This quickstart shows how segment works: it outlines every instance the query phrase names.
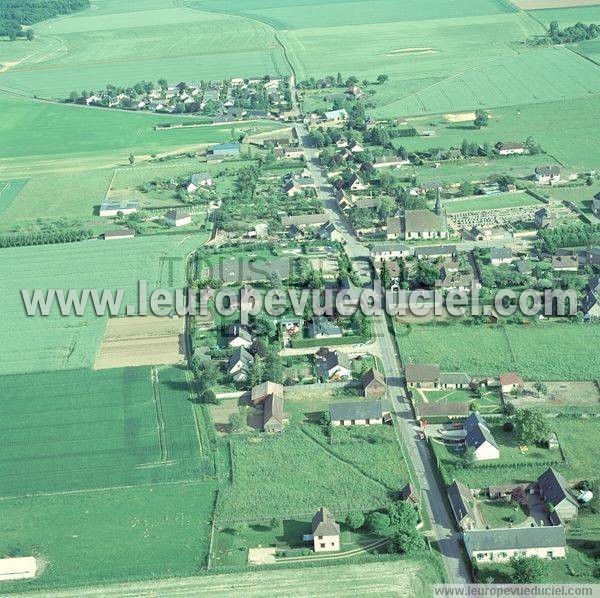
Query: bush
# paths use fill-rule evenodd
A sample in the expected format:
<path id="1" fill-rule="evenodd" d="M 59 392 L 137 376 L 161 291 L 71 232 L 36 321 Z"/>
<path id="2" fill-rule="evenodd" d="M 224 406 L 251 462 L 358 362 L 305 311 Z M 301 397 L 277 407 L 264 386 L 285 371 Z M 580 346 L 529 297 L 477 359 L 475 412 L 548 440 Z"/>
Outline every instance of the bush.
<path id="1" fill-rule="evenodd" d="M 367 526 L 370 531 L 378 535 L 386 535 L 389 529 L 391 524 L 390 517 L 380 512 L 376 511 L 368 515 L 366 519 Z"/>
<path id="2" fill-rule="evenodd" d="M 350 511 L 347 516 L 346 521 L 347 524 L 351 529 L 356 530 L 360 529 L 365 523 L 365 518 L 363 514 L 359 511 Z"/>

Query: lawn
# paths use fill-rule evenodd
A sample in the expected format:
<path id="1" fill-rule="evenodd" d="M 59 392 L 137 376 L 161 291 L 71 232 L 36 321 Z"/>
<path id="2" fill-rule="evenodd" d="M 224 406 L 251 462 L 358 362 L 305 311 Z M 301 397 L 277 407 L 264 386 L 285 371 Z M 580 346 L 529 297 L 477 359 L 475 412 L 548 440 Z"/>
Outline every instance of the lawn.
<path id="1" fill-rule="evenodd" d="M 407 326 L 396 323 L 396 337 L 404 362 L 427 363 L 439 363 L 443 371 L 460 371 L 472 376 L 495 376 L 504 371 L 516 371 L 529 380 L 594 380 L 600 370 L 600 355 L 589 352 L 588 347 L 597 345 L 600 340 L 600 327 L 565 323 L 545 323 L 536 325 L 472 326 L 459 324 L 451 325 L 427 325 Z"/>
<path id="2" fill-rule="evenodd" d="M 2 216 L 9 208 L 11 204 L 19 194 L 27 183 L 27 179 L 19 179 L 21 180 L 0 181 L 0 216 Z"/>
<path id="3" fill-rule="evenodd" d="M 253 437 L 232 441 L 233 467 L 233 484 L 222 491 L 217 516 L 219 523 L 252 522 L 269 521 L 272 517 L 285 518 L 309 516 L 323 505 L 340 515 L 351 509 L 369 511 L 389 503 L 390 488 L 376 478 L 379 477 L 398 490 L 407 482 L 402 473 L 403 467 L 397 445 L 387 441 L 380 445 L 362 441 L 355 445 L 327 446 L 324 437 L 318 437 L 318 431 L 307 433 L 299 426 L 292 425 L 279 437 Z M 384 471 L 386 467 L 394 470 L 389 472 Z"/>
<path id="4" fill-rule="evenodd" d="M 138 280 L 147 280 L 149 289 L 180 287 L 183 283 L 184 269 L 182 260 L 190 251 L 204 243 L 204 236 L 194 235 L 189 237 L 163 235 L 111 242 L 95 241 L 67 244 L 3 249 L 0 264 L 0 277 L 3 283 L 0 293 L 0 302 L 3 306 L 3 319 L 0 325 L 0 336 L 3 340 L 0 356 L 0 374 L 8 374 L 59 369 L 77 369 L 89 367 L 94 363 L 105 328 L 106 318 L 93 315 L 91 305 L 83 316 L 62 317 L 55 308 L 48 317 L 27 317 L 19 290 L 49 289 L 124 289 L 124 304 L 137 304 L 137 292 Z"/>
<path id="5" fill-rule="evenodd" d="M 478 503 L 480 509 L 483 517 L 484 522 L 492 528 L 499 528 L 508 527 L 509 522 L 516 526 L 518 526 L 524 522 L 528 516 L 521 506 L 517 506 L 516 510 L 507 500 L 501 499 L 496 500 L 485 500 Z"/>
<path id="6" fill-rule="evenodd" d="M 72 370 L 1 377 L 3 418 L 0 427 L 2 458 L 0 462 L 0 487 L 2 496 L 16 496 L 198 478 L 212 471 L 210 459 L 203 459 L 190 402 L 185 371 L 181 369 L 140 367 L 97 371 L 87 370 Z"/>
<path id="7" fill-rule="evenodd" d="M 493 196 L 468 199 L 463 199 L 450 201 L 446 201 L 444 205 L 448 213 L 453 213 L 500 209 L 507 208 L 535 205 L 543 205 L 538 200 L 525 193 L 509 193 Z"/>
<path id="8" fill-rule="evenodd" d="M 44 572 L 35 580 L 15 583 L 3 582 L 3 593 L 30 591 L 46 595 L 51 588 L 78 586 L 195 575 L 206 562 L 215 489 L 213 485 L 201 483 L 171 484 L 34 497 L 23 499 L 0 500 L 0 517 L 5 523 L 0 541 L 0 554 L 35 555 Z"/>

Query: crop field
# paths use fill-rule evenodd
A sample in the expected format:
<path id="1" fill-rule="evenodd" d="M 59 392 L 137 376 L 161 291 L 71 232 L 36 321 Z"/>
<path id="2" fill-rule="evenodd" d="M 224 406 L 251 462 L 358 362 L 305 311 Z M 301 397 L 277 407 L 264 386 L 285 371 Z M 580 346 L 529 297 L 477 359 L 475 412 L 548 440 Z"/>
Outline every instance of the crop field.
<path id="1" fill-rule="evenodd" d="M 0 217 L 7 211 L 11 204 L 27 183 L 27 179 L 20 179 L 22 180 L 0 181 Z"/>
<path id="2" fill-rule="evenodd" d="M 600 342 L 600 327 L 570 324 L 549 324 L 529 326 L 509 325 L 500 327 L 452 325 L 427 325 L 406 327 L 396 324 L 396 338 L 405 363 L 439 363 L 443 371 L 461 371 L 473 376 L 480 375 L 496 376 L 503 371 L 517 371 L 529 380 L 595 380 L 600 370 L 600 355 L 590 352 L 588 348 Z"/>
<path id="3" fill-rule="evenodd" d="M 49 289 L 124 289 L 124 304 L 137 304 L 137 280 L 147 280 L 149 289 L 182 287 L 184 271 L 182 259 L 192 249 L 202 244 L 204 237 L 199 235 L 187 237 L 163 235 L 159 237 L 142 237 L 114 242 L 92 241 L 70 244 L 3 249 L 0 264 L 0 276 L 3 282 L 0 292 L 0 302 L 4 309 L 0 332 L 3 343 L 0 352 L 0 374 L 8 374 L 59 369 L 77 369 L 91 367 L 95 360 L 106 325 L 106 317 L 96 316 L 89 305 L 84 316 L 61 317 L 56 307 L 48 317 L 27 317 L 19 290 Z"/>
<path id="4" fill-rule="evenodd" d="M 195 482 L 32 497 L 21 499 L 0 500 L 0 517 L 6 522 L 0 543 L 0 552 L 16 551 L 20 554 L 35 554 L 45 571 L 39 579 L 17 583 L 3 582 L 3 593 L 30 591 L 38 595 L 48 595 L 51 588 L 122 582 L 135 580 L 195 575 L 206 562 L 210 532 L 210 521 L 215 489 L 212 484 Z M 85 592 L 77 590 L 79 596 Z"/>
<path id="5" fill-rule="evenodd" d="M 362 452 L 353 445 L 346 447 L 327 446 L 303 431 L 301 427 L 291 427 L 281 437 L 265 438 L 253 438 L 232 442 L 233 464 L 233 484 L 222 491 L 217 517 L 220 523 L 267 520 L 274 516 L 283 518 L 294 515 L 309 514 L 324 504 L 333 511 L 346 511 L 353 508 L 368 511 L 388 503 L 390 490 L 387 485 L 393 472 L 386 474 L 386 485 L 368 473 L 369 454 L 375 462 L 377 458 L 370 453 L 372 444 L 360 444 Z M 401 474 L 397 444 L 389 448 L 394 449 L 378 456 L 386 460 L 390 468 L 399 472 L 397 490 L 405 484 L 407 478 Z M 355 458 L 357 452 L 361 453 L 356 463 Z"/>
<path id="6" fill-rule="evenodd" d="M 546 24 L 548 24 L 553 21 L 558 21 L 561 27 L 574 25 L 578 22 L 589 23 L 595 23 L 600 21 L 600 4 L 595 0 L 523 0 L 521 1 L 538 2 L 551 6 L 543 8 L 537 6 L 538 10 L 532 10 L 531 15 Z"/>
<path id="7" fill-rule="evenodd" d="M 71 370 L 1 377 L 0 382 L 3 390 L 2 403 L 0 479 L 1 497 L 18 496 L 181 480 L 198 479 L 209 465 L 203 460 L 189 398 L 185 370 L 171 367 L 159 368 L 140 367 L 105 370 L 97 372 L 90 370 Z"/>
<path id="8" fill-rule="evenodd" d="M 541 205 L 541 203 L 533 197 L 525 193 L 509 193 L 499 195 L 475 198 L 461 199 L 445 202 L 444 206 L 448 213 L 455 213 L 475 211 L 499 209 L 535 205 Z"/>

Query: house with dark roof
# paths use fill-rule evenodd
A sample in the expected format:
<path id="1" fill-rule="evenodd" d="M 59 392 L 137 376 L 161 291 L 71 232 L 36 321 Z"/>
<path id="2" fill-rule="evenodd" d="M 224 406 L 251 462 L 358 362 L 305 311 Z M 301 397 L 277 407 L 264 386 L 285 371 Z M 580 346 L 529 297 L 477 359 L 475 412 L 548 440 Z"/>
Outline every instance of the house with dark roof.
<path id="1" fill-rule="evenodd" d="M 386 218 L 386 234 L 387 240 L 394 240 L 398 238 L 402 233 L 402 225 L 400 217 L 396 216 Z"/>
<path id="2" fill-rule="evenodd" d="M 524 144 L 519 142 L 499 142 L 495 144 L 495 148 L 501 156 L 512 155 L 519 155 L 524 153 L 525 149 Z"/>
<path id="3" fill-rule="evenodd" d="M 535 225 L 537 229 L 551 229 L 555 228 L 558 224 L 559 220 L 557 215 L 544 207 L 536 211 L 534 215 L 534 219 Z"/>
<path id="4" fill-rule="evenodd" d="M 382 400 L 333 402 L 329 404 L 329 408 L 331 417 L 331 422 L 333 426 L 344 426 L 367 425 L 382 424 L 391 421 L 391 408 L 390 403 L 384 399 Z"/>
<path id="5" fill-rule="evenodd" d="M 419 497 L 418 493 L 412 483 L 409 482 L 401 491 L 401 500 L 412 503 L 413 505 L 418 506 L 420 501 L 419 502 Z"/>
<path id="6" fill-rule="evenodd" d="M 474 457 L 478 461 L 498 459 L 500 456 L 500 450 L 486 422 L 477 412 L 472 412 L 463 423 L 465 434 L 465 444 L 467 448 L 474 449 Z"/>
<path id="7" fill-rule="evenodd" d="M 538 183 L 544 185 L 548 184 L 552 185 L 560 182 L 560 170 L 559 166 L 555 165 L 548 166 L 539 166 L 535 168 L 535 178 Z"/>
<path id="8" fill-rule="evenodd" d="M 493 265 L 507 264 L 513 262 L 513 254 L 511 248 L 499 247 L 494 247 L 490 249 L 490 263 Z"/>
<path id="9" fill-rule="evenodd" d="M 274 396 L 283 397 L 283 385 L 269 381 L 264 382 L 251 388 L 251 400 L 254 405 L 262 403 L 270 396 Z"/>
<path id="10" fill-rule="evenodd" d="M 336 325 L 325 316 L 315 316 L 308 327 L 308 337 L 314 339 L 320 339 L 339 338 L 343 336 L 343 331 L 340 327 Z"/>
<path id="11" fill-rule="evenodd" d="M 375 368 L 370 368 L 363 376 L 361 381 L 363 392 L 365 397 L 374 396 L 379 396 L 377 397 L 385 396 L 386 392 L 386 385 L 384 375 Z"/>
<path id="12" fill-rule="evenodd" d="M 321 507 L 318 512 L 314 515 L 311 526 L 313 539 L 314 552 L 339 551 L 340 547 L 340 527 L 335 521 L 334 517 L 325 507 Z"/>
<path id="13" fill-rule="evenodd" d="M 460 482 L 456 480 L 447 487 L 447 491 L 448 497 L 454 516 L 459 528 L 463 531 L 473 529 L 477 523 L 477 520 L 474 508 L 474 497 L 470 489 Z"/>
<path id="14" fill-rule="evenodd" d="M 192 222 L 192 218 L 190 214 L 186 212 L 179 210 L 174 209 L 167 211 L 164 215 L 164 222 L 169 226 L 175 227 L 179 227 L 187 225 Z"/>
<path id="15" fill-rule="evenodd" d="M 461 402 L 444 402 L 422 403 L 415 404 L 416 419 L 420 421 L 427 420 L 434 418 L 445 418 L 450 420 L 466 418 L 470 412 L 469 402 L 463 401 Z"/>
<path id="16" fill-rule="evenodd" d="M 406 210 L 404 217 L 405 224 L 404 229 L 405 240 L 418 239 L 448 238 L 448 227 L 445 209 L 439 212 L 428 210 Z"/>
<path id="17" fill-rule="evenodd" d="M 228 327 L 228 345 L 231 347 L 243 347 L 247 349 L 252 345 L 252 337 L 248 328 L 235 322 Z"/>
<path id="18" fill-rule="evenodd" d="M 405 368 L 405 377 L 407 388 L 430 388 L 428 389 L 438 388 L 440 383 L 440 368 L 438 364 L 407 364 Z"/>
<path id="19" fill-rule="evenodd" d="M 539 492 L 541 497 L 551 509 L 551 513 L 555 513 L 562 522 L 568 522 L 576 517 L 578 513 L 578 502 L 572 493 L 568 484 L 564 477 L 550 466 L 538 479 L 538 484 Z"/>
<path id="20" fill-rule="evenodd" d="M 355 191 L 360 191 L 368 189 L 368 187 L 356 173 L 354 173 L 347 182 L 347 186 L 350 190 Z"/>
<path id="21" fill-rule="evenodd" d="M 270 434 L 283 432 L 284 428 L 283 396 L 278 394 L 270 394 L 264 399 L 263 418 L 263 428 L 265 432 Z"/>
<path id="22" fill-rule="evenodd" d="M 346 353 L 331 350 L 327 348 L 321 348 L 315 355 L 317 372 L 322 379 L 326 381 L 337 381 L 350 380 L 352 375 L 350 359 Z"/>
<path id="23" fill-rule="evenodd" d="M 600 193 L 597 193 L 592 200 L 592 206 L 591 206 L 593 214 L 598 218 L 600 218 Z"/>
<path id="24" fill-rule="evenodd" d="M 551 258 L 552 269 L 555 271 L 567 271 L 574 272 L 578 271 L 579 265 L 579 260 L 577 255 L 556 255 Z"/>
<path id="25" fill-rule="evenodd" d="M 512 557 L 519 556 L 530 557 L 534 556 L 547 559 L 562 558 L 566 557 L 566 543 L 565 528 L 561 526 L 536 526 L 532 527 L 518 527 L 494 529 L 470 530 L 464 532 L 463 539 L 468 556 L 478 563 L 497 562 L 508 562 Z"/>
<path id="26" fill-rule="evenodd" d="M 254 362 L 254 357 L 243 347 L 238 347 L 230 358 L 228 364 L 228 372 L 237 383 L 246 379 L 250 368 Z"/>
<path id="27" fill-rule="evenodd" d="M 586 295 L 582 303 L 582 308 L 586 319 L 600 318 L 600 275 L 596 275 L 589 280 L 587 287 Z"/>

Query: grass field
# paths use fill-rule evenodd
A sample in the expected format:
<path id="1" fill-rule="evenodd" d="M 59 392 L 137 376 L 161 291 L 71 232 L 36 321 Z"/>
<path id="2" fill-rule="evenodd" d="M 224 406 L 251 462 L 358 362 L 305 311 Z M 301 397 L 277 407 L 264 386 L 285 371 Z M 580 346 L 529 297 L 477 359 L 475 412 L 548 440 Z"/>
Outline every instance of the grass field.
<path id="1" fill-rule="evenodd" d="M 43 572 L 39 579 L 11 584 L 4 581 L 2 588 L 4 593 L 30 591 L 47 595 L 50 588 L 100 584 L 147 579 L 195 575 L 205 563 L 208 551 L 211 512 L 214 504 L 214 485 L 201 483 L 175 484 L 34 497 L 23 499 L 0 500 L 0 517 L 6 522 L 0 543 L 0 552 L 36 556 Z"/>
<path id="2" fill-rule="evenodd" d="M 451 201 L 445 202 L 444 206 L 448 213 L 455 213 L 516 207 L 535 205 L 543 205 L 533 197 L 525 193 L 508 193 L 500 195 Z"/>
<path id="3" fill-rule="evenodd" d="M 586 0 L 579 2 L 572 2 L 572 7 L 562 7 L 532 10 L 531 15 L 547 25 L 553 21 L 558 21 L 561 28 L 573 25 L 580 22 L 588 24 L 600 22 L 600 5 L 594 1 L 587 1 L 588 6 L 586 6 Z M 582 4 L 582 6 L 577 6 L 577 4 Z"/>
<path id="4" fill-rule="evenodd" d="M 0 216 L 2 216 L 9 208 L 11 204 L 19 194 L 28 181 L 25 178 L 20 180 L 0 181 Z"/>
<path id="5" fill-rule="evenodd" d="M 59 369 L 76 369 L 90 367 L 94 363 L 106 325 L 105 317 L 96 317 L 89 308 L 84 316 L 61 317 L 56 309 L 47 317 L 27 317 L 22 302 L 20 290 L 57 288 L 65 290 L 91 288 L 124 289 L 126 303 L 136 303 L 138 280 L 146 279 L 150 289 L 182 287 L 184 271 L 182 258 L 205 241 L 205 236 L 163 235 L 159 237 L 140 237 L 130 240 L 122 240 L 112 244 L 101 241 L 90 241 L 72 244 L 3 249 L 0 264 L 0 276 L 3 282 L 0 292 L 0 299 L 4 312 L 0 330 L 0 337 L 4 340 L 0 354 L 0 374 L 8 374 Z"/>
<path id="6" fill-rule="evenodd" d="M 156 368 L 141 367 L 98 371 L 86 370 L 73 370 L 1 377 L 3 418 L 0 427 L 2 454 L 0 462 L 0 496 L 14 496 L 200 478 L 210 465 L 202 456 L 189 398 L 185 370 L 172 367 Z"/>
<path id="7" fill-rule="evenodd" d="M 404 363 L 439 363 L 443 371 L 462 371 L 470 375 L 485 375 L 496 376 L 503 371 L 517 371 L 528 380 L 592 380 L 597 378 L 600 367 L 600 356 L 590 352 L 588 347 L 595 346 L 600 340 L 600 327 L 570 324 L 549 323 L 531 326 L 508 325 L 500 327 L 455 325 L 451 326 L 396 326 L 396 337 Z"/>

